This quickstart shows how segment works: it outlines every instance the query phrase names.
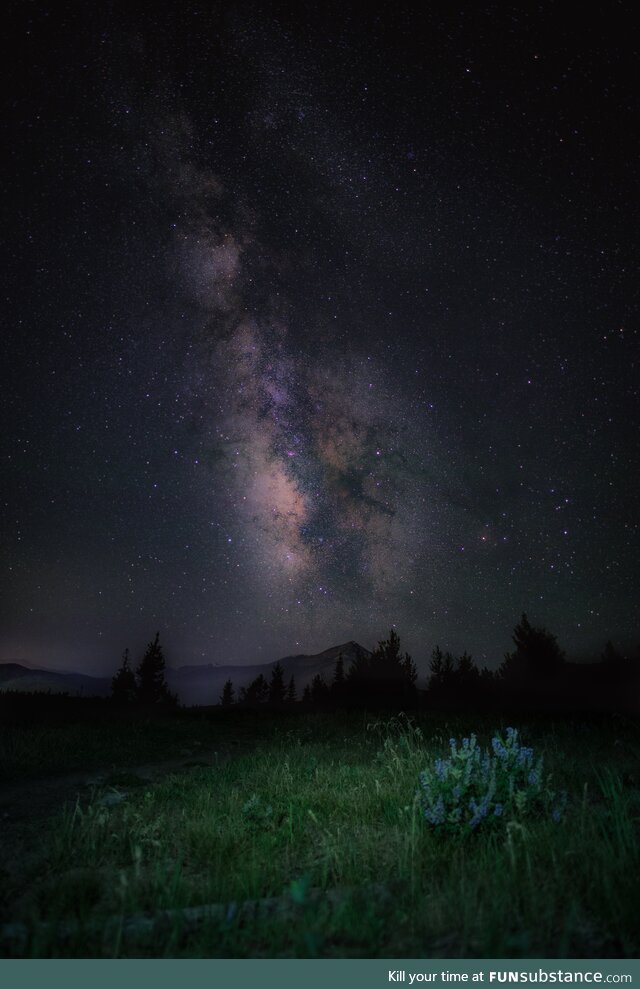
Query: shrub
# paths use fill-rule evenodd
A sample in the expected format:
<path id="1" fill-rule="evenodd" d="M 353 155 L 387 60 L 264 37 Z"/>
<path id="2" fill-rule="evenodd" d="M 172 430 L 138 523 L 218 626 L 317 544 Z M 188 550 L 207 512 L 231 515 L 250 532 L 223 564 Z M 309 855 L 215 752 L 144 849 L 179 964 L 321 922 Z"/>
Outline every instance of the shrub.
<path id="1" fill-rule="evenodd" d="M 450 738 L 450 757 L 436 759 L 433 766 L 420 774 L 420 795 L 425 819 L 431 827 L 443 832 L 463 833 L 527 816 L 550 814 L 555 821 L 560 821 L 564 813 L 566 794 L 557 795 L 550 789 L 550 777 L 543 777 L 543 757 L 535 758 L 533 749 L 519 744 L 517 729 L 507 728 L 504 740 L 497 732 L 491 741 L 491 750 L 480 750 L 474 734 L 458 743 L 454 738 Z"/>

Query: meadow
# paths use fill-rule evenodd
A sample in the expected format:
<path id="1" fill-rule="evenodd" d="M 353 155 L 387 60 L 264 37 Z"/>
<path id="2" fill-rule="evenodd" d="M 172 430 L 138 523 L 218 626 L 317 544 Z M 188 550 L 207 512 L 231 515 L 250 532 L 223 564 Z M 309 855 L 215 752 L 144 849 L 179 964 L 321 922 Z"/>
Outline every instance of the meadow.
<path id="1" fill-rule="evenodd" d="M 557 717 L 421 714 L 412 719 L 357 713 L 308 713 L 283 716 L 214 709 L 160 719 L 66 724 L 16 725 L 3 731 L 0 764 L 5 780 L 94 766 L 109 766 L 109 774 L 43 819 L 21 821 L 19 831 L 25 854 L 3 863 L 0 950 L 6 955 L 47 957 L 637 957 L 640 952 L 639 908 L 640 738 L 637 720 L 625 716 Z M 544 771 L 569 797 L 562 821 L 543 814 L 520 820 L 506 816 L 489 828 L 442 834 L 425 820 L 418 784 L 420 773 L 448 750 L 449 738 L 476 732 L 479 745 L 488 745 L 493 732 L 511 723 L 544 760 Z M 151 782 L 135 770 L 143 758 L 166 758 L 179 749 L 191 761 Z"/>

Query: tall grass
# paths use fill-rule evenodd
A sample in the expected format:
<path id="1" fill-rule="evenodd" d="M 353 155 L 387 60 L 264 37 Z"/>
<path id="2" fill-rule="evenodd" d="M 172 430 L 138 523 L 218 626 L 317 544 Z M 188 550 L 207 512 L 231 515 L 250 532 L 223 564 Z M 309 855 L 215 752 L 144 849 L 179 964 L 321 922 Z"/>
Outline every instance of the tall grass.
<path id="1" fill-rule="evenodd" d="M 578 737 L 569 725 L 558 725 L 537 738 L 546 768 L 570 795 L 566 820 L 506 821 L 501 830 L 458 837 L 438 834 L 424 825 L 417 779 L 427 763 L 445 752 L 455 724 L 419 726 L 405 718 L 368 722 L 355 731 L 339 718 L 326 718 L 273 730 L 270 740 L 214 769 L 199 768 L 169 777 L 154 786 L 131 788 L 122 802 L 106 807 L 99 792 L 91 804 L 69 808 L 50 825 L 41 861 L 32 869 L 27 892 L 11 911 L 11 920 L 24 920 L 33 933 L 23 950 L 32 954 L 151 954 L 223 957 L 260 955 L 493 957 L 633 956 L 638 954 L 638 790 L 633 781 L 637 769 L 631 741 L 616 746 L 610 728 L 591 726 Z M 248 916 L 233 908 L 186 934 L 178 916 L 159 938 L 138 941 L 122 932 L 126 917 L 165 909 L 269 900 L 268 908 Z M 73 919 L 81 928 L 61 938 L 54 925 Z M 527 742 L 535 741 L 536 726 L 520 728 Z M 635 729 L 627 724 L 621 734 L 635 738 Z M 480 738 L 488 740 L 492 723 Z"/>

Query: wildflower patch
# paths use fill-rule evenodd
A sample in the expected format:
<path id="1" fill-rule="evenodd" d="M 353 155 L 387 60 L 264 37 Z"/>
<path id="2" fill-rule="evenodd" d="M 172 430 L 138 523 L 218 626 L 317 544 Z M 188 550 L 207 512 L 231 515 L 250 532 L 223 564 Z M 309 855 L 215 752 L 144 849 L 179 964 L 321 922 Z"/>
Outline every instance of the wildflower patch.
<path id="1" fill-rule="evenodd" d="M 419 794 L 425 819 L 432 828 L 445 832 L 464 833 L 533 815 L 542 816 L 549 814 L 558 823 L 564 815 L 566 804 L 566 793 L 556 794 L 551 788 L 551 778 L 543 775 L 543 756 L 536 758 L 533 749 L 520 744 L 517 729 L 506 728 L 504 739 L 498 732 L 491 738 L 491 749 L 479 749 L 474 733 L 458 742 L 454 737 L 449 740 L 450 753 L 448 758 L 437 758 L 432 766 L 421 773 Z"/>

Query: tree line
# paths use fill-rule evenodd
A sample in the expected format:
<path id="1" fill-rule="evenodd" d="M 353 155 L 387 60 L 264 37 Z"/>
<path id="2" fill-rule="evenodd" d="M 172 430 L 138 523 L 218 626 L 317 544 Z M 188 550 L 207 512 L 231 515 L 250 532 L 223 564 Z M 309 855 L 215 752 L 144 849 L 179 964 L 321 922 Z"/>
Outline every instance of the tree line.
<path id="1" fill-rule="evenodd" d="M 224 708 L 266 708 L 284 710 L 299 707 L 316 709 L 376 707 L 400 710 L 426 706 L 431 708 L 506 707 L 525 702 L 541 706 L 570 706 L 572 701 L 586 704 L 614 688 L 622 692 L 639 678 L 640 663 L 623 655 L 608 641 L 598 663 L 581 665 L 569 663 L 555 636 L 544 628 L 534 627 L 524 613 L 512 632 L 514 649 L 506 654 L 498 670 L 480 669 L 466 651 L 458 657 L 436 646 L 432 653 L 426 690 L 417 689 L 417 669 L 410 655 L 402 651 L 398 634 L 392 628 L 388 638 L 380 641 L 372 654 L 359 650 L 347 670 L 342 654 L 338 655 L 330 682 L 319 673 L 306 685 L 299 698 L 294 674 L 287 679 L 280 661 L 272 667 L 269 678 L 261 673 L 250 683 L 237 690 L 230 678 L 224 685 L 221 697 L 210 699 Z M 127 648 L 124 653 L 122 663 L 112 681 L 112 699 L 119 704 L 176 705 L 178 700 L 166 685 L 164 656 L 157 632 L 134 673 Z"/>
<path id="2" fill-rule="evenodd" d="M 374 702 L 384 697 L 393 703 L 406 706 L 415 697 L 417 674 L 416 667 L 409 655 L 401 652 L 399 635 L 392 629 L 388 639 L 380 642 L 372 654 L 359 651 L 347 671 L 342 654 L 337 657 L 331 682 L 327 682 L 318 672 L 309 684 L 305 685 L 299 703 L 308 707 L 342 707 Z M 298 703 L 295 675 L 291 676 L 285 688 L 285 673 L 278 661 L 272 669 L 269 682 L 261 673 L 245 688 L 241 688 L 237 697 L 231 680 L 226 681 L 220 700 L 222 707 L 229 707 L 235 703 L 246 708 L 264 705 L 279 708 Z"/>
<path id="3" fill-rule="evenodd" d="M 453 709 L 509 707 L 530 704 L 537 707 L 589 706 L 609 697 L 617 689 L 622 700 L 626 689 L 640 678 L 640 663 L 621 653 L 608 641 L 597 664 L 571 664 L 555 636 L 545 628 L 533 626 L 524 612 L 512 632 L 513 649 L 506 653 L 498 669 L 479 668 L 467 651 L 457 656 L 436 646 L 431 654 L 427 690 L 418 690 L 416 666 L 408 653 L 401 651 L 399 635 L 393 629 L 371 654 L 358 653 L 347 671 L 342 655 L 338 656 L 330 683 L 317 673 L 298 701 L 294 675 L 285 688 L 284 670 L 279 662 L 272 668 L 270 681 L 262 674 L 237 693 L 231 680 L 226 681 L 219 703 L 223 706 L 284 708 L 297 704 L 307 708 L 374 707 L 405 709 L 420 707 Z"/>

